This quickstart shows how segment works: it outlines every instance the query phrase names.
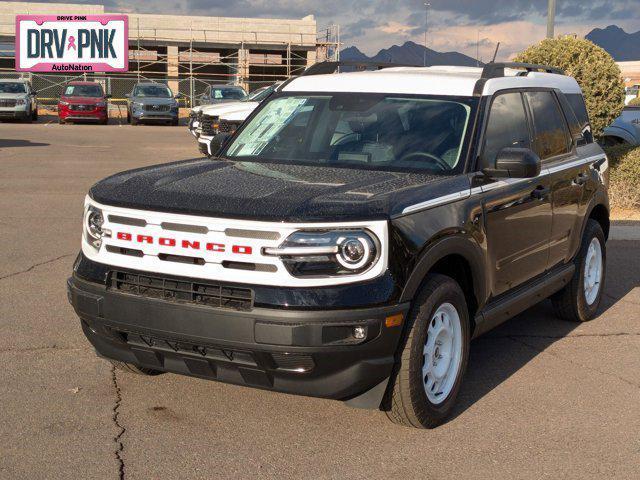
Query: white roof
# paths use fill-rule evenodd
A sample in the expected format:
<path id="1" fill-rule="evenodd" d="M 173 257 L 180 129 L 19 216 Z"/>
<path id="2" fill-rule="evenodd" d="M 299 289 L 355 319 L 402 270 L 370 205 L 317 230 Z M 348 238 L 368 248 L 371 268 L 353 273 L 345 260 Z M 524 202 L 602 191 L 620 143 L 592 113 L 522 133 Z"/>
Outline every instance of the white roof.
<path id="1" fill-rule="evenodd" d="M 482 73 L 482 68 L 445 66 L 434 67 L 400 67 L 369 71 L 322 75 L 300 76 L 287 85 L 282 91 L 291 92 L 350 92 L 461 96 L 473 96 L 475 86 Z M 531 72 L 524 76 L 518 76 L 523 70 L 505 69 L 505 77 L 490 79 L 485 83 L 482 95 L 491 95 L 499 90 L 511 88 L 540 87 L 557 88 L 567 94 L 582 93 L 577 83 L 572 77 L 547 73 Z"/>

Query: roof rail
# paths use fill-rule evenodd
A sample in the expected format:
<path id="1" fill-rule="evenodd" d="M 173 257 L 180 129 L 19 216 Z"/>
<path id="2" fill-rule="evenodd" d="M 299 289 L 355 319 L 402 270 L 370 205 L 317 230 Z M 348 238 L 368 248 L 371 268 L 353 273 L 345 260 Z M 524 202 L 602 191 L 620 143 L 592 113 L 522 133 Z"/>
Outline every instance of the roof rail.
<path id="1" fill-rule="evenodd" d="M 387 62 L 361 61 L 348 61 L 328 61 L 317 63 L 306 69 L 300 76 L 309 76 L 335 73 L 341 67 L 354 67 L 358 71 L 362 71 L 370 69 L 380 70 L 385 68 L 400 67 L 417 67 L 417 65 L 398 64 Z"/>
<path id="2" fill-rule="evenodd" d="M 499 78 L 505 76 L 505 68 L 521 69 L 525 70 L 524 75 L 525 75 L 533 71 L 539 71 L 562 75 L 566 75 L 563 70 L 553 67 L 544 65 L 512 62 L 502 62 L 498 63 L 492 62 L 484 66 L 481 77 L 483 79 Z"/>

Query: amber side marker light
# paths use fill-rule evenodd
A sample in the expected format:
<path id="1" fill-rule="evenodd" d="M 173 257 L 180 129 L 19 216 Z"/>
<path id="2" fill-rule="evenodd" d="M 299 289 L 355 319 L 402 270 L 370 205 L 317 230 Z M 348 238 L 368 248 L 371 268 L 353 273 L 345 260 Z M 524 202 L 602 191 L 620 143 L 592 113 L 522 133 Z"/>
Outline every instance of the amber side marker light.
<path id="1" fill-rule="evenodd" d="M 399 313 L 394 315 L 386 317 L 385 322 L 386 327 L 389 328 L 396 327 L 402 325 L 403 319 L 403 313 Z"/>

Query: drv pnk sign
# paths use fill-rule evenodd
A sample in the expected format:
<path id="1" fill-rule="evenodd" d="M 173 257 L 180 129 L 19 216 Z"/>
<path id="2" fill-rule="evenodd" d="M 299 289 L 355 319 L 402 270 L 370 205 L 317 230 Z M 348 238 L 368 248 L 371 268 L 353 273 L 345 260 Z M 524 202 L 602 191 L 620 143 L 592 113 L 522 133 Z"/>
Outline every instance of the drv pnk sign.
<path id="1" fill-rule="evenodd" d="M 16 15 L 16 70 L 36 72 L 123 72 L 128 71 L 128 17 L 124 15 Z"/>

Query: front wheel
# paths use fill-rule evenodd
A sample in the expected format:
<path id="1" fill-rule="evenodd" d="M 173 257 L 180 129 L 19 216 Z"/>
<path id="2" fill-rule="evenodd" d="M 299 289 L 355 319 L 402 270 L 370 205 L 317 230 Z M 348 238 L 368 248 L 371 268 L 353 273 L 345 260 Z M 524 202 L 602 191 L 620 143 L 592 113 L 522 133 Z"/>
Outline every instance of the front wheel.
<path id="1" fill-rule="evenodd" d="M 407 319 L 407 331 L 383 406 L 389 419 L 395 423 L 417 428 L 433 428 L 443 423 L 454 407 L 469 358 L 470 330 L 467 305 L 464 294 L 458 283 L 448 276 L 430 273 Z"/>
<path id="2" fill-rule="evenodd" d="M 588 219 L 579 252 L 575 259 L 575 271 L 571 281 L 560 291 L 553 295 L 551 299 L 556 313 L 560 318 L 571 321 L 582 322 L 588 321 L 594 318 L 602 298 L 606 269 L 606 246 L 604 233 L 599 223 L 592 219 Z"/>

